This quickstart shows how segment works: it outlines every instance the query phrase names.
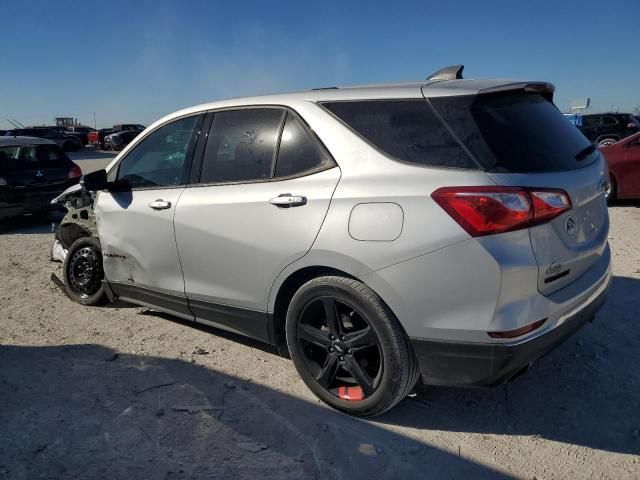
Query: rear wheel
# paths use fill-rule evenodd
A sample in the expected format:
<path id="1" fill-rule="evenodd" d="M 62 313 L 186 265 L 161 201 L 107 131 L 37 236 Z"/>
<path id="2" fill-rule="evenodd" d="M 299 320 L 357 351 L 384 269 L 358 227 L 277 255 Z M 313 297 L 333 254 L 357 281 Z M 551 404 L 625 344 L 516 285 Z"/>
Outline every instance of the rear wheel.
<path id="1" fill-rule="evenodd" d="M 287 343 L 291 357 L 302 379 L 319 398 L 331 406 L 346 413 L 359 416 L 372 416 L 381 414 L 391 408 L 406 396 L 414 386 L 419 376 L 417 361 L 407 337 L 392 312 L 372 290 L 359 281 L 339 276 L 324 276 L 309 281 L 298 290 L 292 299 L 287 313 L 286 328 Z"/>
<path id="2" fill-rule="evenodd" d="M 102 263 L 102 254 L 99 241 L 94 237 L 80 237 L 70 247 L 64 260 L 64 282 L 67 295 L 73 300 L 84 305 L 98 305 L 106 302 L 106 296 L 102 282 L 104 275 Z"/>

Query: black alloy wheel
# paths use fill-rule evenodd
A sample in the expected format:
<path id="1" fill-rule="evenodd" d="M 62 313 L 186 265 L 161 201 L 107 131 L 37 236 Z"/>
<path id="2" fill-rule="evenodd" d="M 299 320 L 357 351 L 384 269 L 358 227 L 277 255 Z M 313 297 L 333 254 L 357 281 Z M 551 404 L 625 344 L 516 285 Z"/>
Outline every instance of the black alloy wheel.
<path id="1" fill-rule="evenodd" d="M 317 397 L 332 407 L 351 415 L 368 417 L 382 414 L 400 401 L 412 390 L 420 375 L 418 364 L 409 339 L 394 314 L 378 295 L 362 282 L 352 278 L 336 275 L 327 275 L 314 278 L 302 285 L 293 296 L 287 308 L 285 328 L 288 351 L 301 378 Z"/>
<path id="2" fill-rule="evenodd" d="M 379 384 L 383 369 L 380 341 L 364 315 L 347 302 L 330 297 L 320 297 L 309 302 L 302 312 L 298 327 L 298 339 L 308 367 L 318 384 L 337 397 L 347 400 L 357 401 L 371 396 Z"/>

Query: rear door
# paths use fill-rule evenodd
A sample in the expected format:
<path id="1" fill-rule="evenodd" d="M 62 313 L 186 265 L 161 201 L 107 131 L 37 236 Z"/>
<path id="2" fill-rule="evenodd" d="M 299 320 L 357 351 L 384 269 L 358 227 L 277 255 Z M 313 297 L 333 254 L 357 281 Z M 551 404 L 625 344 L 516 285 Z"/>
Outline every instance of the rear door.
<path id="1" fill-rule="evenodd" d="M 565 119 L 549 99 L 541 94 L 518 92 L 430 99 L 430 103 L 438 110 L 449 125 L 498 185 L 561 189 L 567 192 L 572 202 L 572 208 L 550 222 L 529 228 L 532 247 L 539 266 L 538 290 L 545 295 L 555 292 L 578 278 L 597 262 L 606 249 L 609 222 L 604 192 L 608 175 L 605 163 L 599 151 Z"/>
<path id="2" fill-rule="evenodd" d="M 268 294 L 275 278 L 287 265 L 304 255 L 310 249 L 326 215 L 332 195 L 340 176 L 340 171 L 301 119 L 293 113 L 280 108 L 251 108 L 215 112 L 209 133 L 200 174 L 193 185 L 186 189 L 178 204 L 175 220 L 176 236 L 189 304 L 198 321 L 215 325 L 263 340 L 268 340 L 266 316 Z"/>
<path id="3" fill-rule="evenodd" d="M 117 167 L 115 180 L 121 184 L 120 188 L 99 193 L 95 205 L 95 211 L 100 241 L 103 252 L 105 276 L 118 296 L 141 303 L 145 303 L 189 318 L 193 318 L 188 308 L 184 291 L 184 283 L 176 246 L 173 220 L 177 203 L 184 190 L 197 137 L 202 120 L 201 114 L 172 121 L 156 129 L 130 150 Z"/>

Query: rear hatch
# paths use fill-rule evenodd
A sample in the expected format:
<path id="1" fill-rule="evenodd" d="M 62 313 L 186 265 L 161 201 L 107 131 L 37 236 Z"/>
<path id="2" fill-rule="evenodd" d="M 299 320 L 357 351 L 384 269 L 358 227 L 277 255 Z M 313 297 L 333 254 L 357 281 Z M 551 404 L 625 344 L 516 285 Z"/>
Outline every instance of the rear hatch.
<path id="1" fill-rule="evenodd" d="M 551 91 L 543 84 L 531 89 L 522 86 L 518 89 L 476 95 L 427 98 L 429 102 L 483 170 L 500 186 L 562 189 L 567 193 L 573 205 L 570 209 L 549 222 L 529 228 L 531 243 L 538 265 L 538 290 L 546 296 L 573 282 L 596 263 L 606 248 L 608 229 L 608 216 L 604 190 L 608 173 L 600 152 L 569 122 L 564 118 L 551 101 Z"/>
<path id="2" fill-rule="evenodd" d="M 37 198 L 40 202 L 39 194 L 50 197 L 52 192 L 58 192 L 70 184 L 70 170 L 75 166 L 58 145 L 33 145 L 0 147 L 0 176 L 6 180 L 7 194 L 13 198 L 24 197 L 24 201 L 30 201 Z"/>

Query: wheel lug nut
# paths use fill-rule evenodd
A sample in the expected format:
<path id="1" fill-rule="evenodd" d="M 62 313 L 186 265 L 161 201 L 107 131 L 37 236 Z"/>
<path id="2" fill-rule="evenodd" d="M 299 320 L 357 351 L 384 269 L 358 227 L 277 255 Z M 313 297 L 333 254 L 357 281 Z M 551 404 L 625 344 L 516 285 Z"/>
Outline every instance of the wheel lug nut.
<path id="1" fill-rule="evenodd" d="M 351 348 L 350 350 L 349 348 L 347 351 L 347 354 L 351 354 L 352 352 Z"/>
<path id="2" fill-rule="evenodd" d="M 342 355 L 340 358 L 340 361 L 344 361 L 344 357 Z"/>
<path id="3" fill-rule="evenodd" d="M 340 338 L 341 341 L 344 341 L 345 339 L 344 335 L 343 337 L 342 335 Z"/>
<path id="4" fill-rule="evenodd" d="M 334 350 L 333 346 L 332 348 L 331 346 L 329 349 L 329 352 L 333 352 Z"/>
<path id="5" fill-rule="evenodd" d="M 329 335 L 329 338 L 332 340 L 336 339 L 335 338 L 333 335 Z"/>

